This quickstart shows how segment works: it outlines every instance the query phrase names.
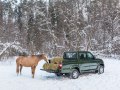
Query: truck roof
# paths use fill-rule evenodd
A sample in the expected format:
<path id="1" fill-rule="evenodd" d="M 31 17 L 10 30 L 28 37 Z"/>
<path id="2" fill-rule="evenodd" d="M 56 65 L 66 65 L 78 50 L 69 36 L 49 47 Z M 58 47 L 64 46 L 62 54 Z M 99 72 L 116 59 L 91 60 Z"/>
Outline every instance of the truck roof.
<path id="1" fill-rule="evenodd" d="M 67 51 L 64 53 L 71 52 L 77 52 L 88 53 L 90 51 Z"/>

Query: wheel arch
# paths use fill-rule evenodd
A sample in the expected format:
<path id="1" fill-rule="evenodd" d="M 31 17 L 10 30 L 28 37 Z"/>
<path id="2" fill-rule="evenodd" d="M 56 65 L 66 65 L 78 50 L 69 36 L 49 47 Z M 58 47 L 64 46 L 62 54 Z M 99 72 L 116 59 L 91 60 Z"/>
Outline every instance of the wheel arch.
<path id="1" fill-rule="evenodd" d="M 103 64 L 99 64 L 104 67 L 104 64 L 102 63 Z"/>
<path id="2" fill-rule="evenodd" d="M 80 72 L 80 71 L 79 67 L 74 67 L 71 69 L 75 69 L 78 70 L 79 74 Z"/>

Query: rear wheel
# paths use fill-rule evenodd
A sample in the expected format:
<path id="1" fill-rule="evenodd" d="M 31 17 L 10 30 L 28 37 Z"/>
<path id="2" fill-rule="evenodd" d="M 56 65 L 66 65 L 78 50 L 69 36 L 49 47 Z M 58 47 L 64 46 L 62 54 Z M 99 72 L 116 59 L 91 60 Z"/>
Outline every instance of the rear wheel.
<path id="1" fill-rule="evenodd" d="M 71 74 L 70 72 L 70 78 L 73 79 L 77 79 L 78 78 L 80 74 L 78 70 L 74 69 L 72 72 Z"/>
<path id="2" fill-rule="evenodd" d="M 104 73 L 104 66 L 100 65 L 98 67 L 98 74 L 100 74 Z"/>

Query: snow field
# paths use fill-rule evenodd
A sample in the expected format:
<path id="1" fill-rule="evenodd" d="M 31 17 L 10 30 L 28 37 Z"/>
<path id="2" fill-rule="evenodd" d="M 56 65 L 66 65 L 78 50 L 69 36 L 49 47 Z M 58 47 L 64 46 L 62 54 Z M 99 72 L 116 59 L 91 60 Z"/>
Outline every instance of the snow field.
<path id="1" fill-rule="evenodd" d="M 53 74 L 45 72 L 46 71 L 41 71 L 42 66 L 45 62 L 43 61 L 39 62 L 39 64 L 36 69 L 35 77 L 33 80 L 31 73 L 31 68 L 23 67 L 22 74 L 21 76 L 17 76 L 16 71 L 16 69 L 15 58 L 10 58 L 9 61 L 13 59 L 13 62 L 9 63 L 10 62 L 0 62 L 0 90 L 119 90 L 120 88 L 120 68 L 120 60 L 115 59 L 103 58 L 105 65 L 105 72 L 106 73 L 98 75 L 100 74 L 89 73 L 80 75 L 78 79 L 70 79 L 66 77 L 58 77 Z"/>

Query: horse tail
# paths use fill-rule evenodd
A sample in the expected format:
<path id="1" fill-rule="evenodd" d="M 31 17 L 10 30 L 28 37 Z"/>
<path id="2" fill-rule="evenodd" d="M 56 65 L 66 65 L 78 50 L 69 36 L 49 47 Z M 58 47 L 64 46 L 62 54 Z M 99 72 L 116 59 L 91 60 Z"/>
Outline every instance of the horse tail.
<path id="1" fill-rule="evenodd" d="M 19 58 L 17 58 L 16 61 L 16 72 L 18 76 L 19 73 Z"/>

